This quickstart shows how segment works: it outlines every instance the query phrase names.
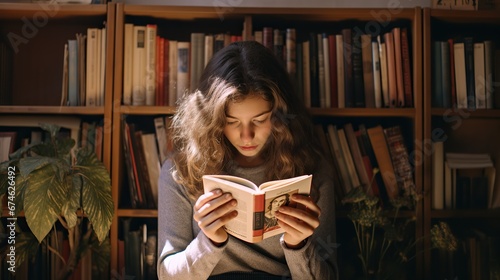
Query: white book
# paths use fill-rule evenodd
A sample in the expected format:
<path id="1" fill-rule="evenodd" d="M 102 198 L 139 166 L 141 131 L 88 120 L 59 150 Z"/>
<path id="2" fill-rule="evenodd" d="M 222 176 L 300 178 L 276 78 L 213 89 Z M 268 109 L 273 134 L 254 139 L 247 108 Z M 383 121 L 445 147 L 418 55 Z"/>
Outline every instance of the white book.
<path id="1" fill-rule="evenodd" d="M 341 34 L 337 34 L 336 36 L 335 34 L 336 43 L 336 47 L 337 69 L 337 88 L 338 104 L 338 108 L 345 108 L 345 96 L 344 73 L 344 55 L 343 42 L 343 38 Z"/>
<path id="2" fill-rule="evenodd" d="M 306 108 L 310 108 L 311 106 L 311 92 L 310 88 L 311 84 L 310 77 L 310 58 L 309 54 L 310 50 L 310 42 L 308 41 L 302 43 L 303 66 L 303 97 L 305 104 Z"/>
<path id="3" fill-rule="evenodd" d="M 484 41 L 484 48 L 485 70 L 485 84 L 486 104 L 486 108 L 491 109 L 494 107 L 493 92 L 494 92 L 493 85 L 493 78 L 494 72 L 493 74 L 494 65 L 493 61 L 494 51 L 493 42 L 489 40 Z"/>
<path id="4" fill-rule="evenodd" d="M 162 164 L 167 158 L 167 131 L 165 125 L 164 118 L 162 117 L 158 117 L 154 118 L 154 124 L 156 136 L 160 159 L 160 163 Z"/>
<path id="5" fill-rule="evenodd" d="M 146 62 L 145 40 L 146 26 L 134 26 L 134 35 L 133 39 L 134 47 L 133 53 L 132 92 L 132 105 L 138 106 L 141 105 L 145 105 L 146 97 L 145 77 L 146 69 Z"/>
<path id="6" fill-rule="evenodd" d="M 169 70 L 169 96 L 168 105 L 171 106 L 175 106 L 177 101 L 177 46 L 177 41 L 173 40 L 169 40 L 169 66 L 168 64 Z"/>
<path id="7" fill-rule="evenodd" d="M 100 46 L 99 46 L 101 50 L 99 64 L 100 70 L 98 98 L 97 100 L 98 106 L 104 106 L 105 85 L 106 77 L 105 79 L 106 67 L 106 62 L 107 34 L 107 28 L 105 27 L 101 29 L 100 28 L 101 37 Z"/>
<path id="8" fill-rule="evenodd" d="M 484 43 L 480 42 L 474 44 L 474 64 L 475 86 L 475 101 L 476 109 L 486 109 L 486 94 L 485 63 L 485 54 Z"/>
<path id="9" fill-rule="evenodd" d="M 154 201 L 156 207 L 158 204 L 158 181 L 161 168 L 158 149 L 156 143 L 155 134 L 151 133 L 141 134 L 143 145 L 143 150 L 147 167 L 149 178 L 151 185 L 151 191 Z"/>
<path id="10" fill-rule="evenodd" d="M 96 58 L 98 54 L 97 45 L 97 39 L 98 33 L 97 28 L 88 28 L 87 31 L 86 54 L 86 95 L 85 102 L 86 106 L 97 106 L 97 81 L 96 77 L 97 69 Z"/>
<path id="11" fill-rule="evenodd" d="M 204 64 L 203 68 L 206 67 L 206 66 L 212 57 L 213 55 L 214 36 L 211 34 L 206 34 L 204 38 Z"/>
<path id="12" fill-rule="evenodd" d="M 156 64 L 157 60 L 156 55 L 156 44 L 157 26 L 153 24 L 149 24 L 146 26 L 145 43 L 145 68 L 146 72 L 145 81 L 145 105 L 151 106 L 156 104 Z"/>
<path id="13" fill-rule="evenodd" d="M 344 157 L 349 175 L 352 181 L 353 187 L 356 187 L 361 186 L 360 180 L 356 171 L 355 164 L 354 166 L 353 158 L 348 145 L 347 140 L 344 129 L 342 128 L 341 128 L 337 130 L 338 134 L 339 142 L 344 155 Z"/>
<path id="14" fill-rule="evenodd" d="M 94 88 L 95 100 L 95 104 L 96 106 L 100 106 L 99 97 L 100 99 L 101 79 L 101 60 L 102 50 L 101 46 L 102 40 L 102 33 L 101 29 L 98 28 L 96 31 L 96 46 L 95 44 L 96 53 L 94 57 L 94 62 L 96 71 L 94 72 L 93 73 L 94 77 L 93 78 L 95 82 Z"/>
<path id="15" fill-rule="evenodd" d="M 327 108 L 331 108 L 332 101 L 331 100 L 330 78 L 329 57 L 329 46 L 328 37 L 325 33 L 322 37 L 323 51 L 324 73 L 325 95 L 325 107 Z"/>
<path id="16" fill-rule="evenodd" d="M 254 40 L 261 44 L 262 44 L 263 36 L 263 32 L 261 31 L 255 31 L 254 34 Z"/>
<path id="17" fill-rule="evenodd" d="M 189 74 L 190 86 L 189 87 L 190 91 L 194 91 L 198 86 L 199 81 L 204 67 L 204 55 L 205 37 L 205 33 L 191 33 L 190 52 L 189 62 L 190 62 L 189 70 Z"/>
<path id="18" fill-rule="evenodd" d="M 337 165 L 339 168 L 339 172 L 343 183 L 342 187 L 345 195 L 353 188 L 352 184 L 352 180 L 347 169 L 347 165 L 345 161 L 343 152 L 340 144 L 336 126 L 331 124 L 327 124 L 327 133 L 330 140 L 331 148 L 334 157 L 338 164 Z"/>
<path id="19" fill-rule="evenodd" d="M 380 62 L 379 49 L 378 42 L 374 41 L 371 42 L 372 46 L 373 71 L 374 79 L 374 87 L 375 107 L 377 108 L 381 108 L 383 103 L 382 97 L 381 76 Z"/>
<path id="20" fill-rule="evenodd" d="M 466 73 L 465 66 L 465 54 L 464 43 L 454 43 L 454 56 L 455 78 L 455 83 L 457 103 L 457 108 L 468 108 L 467 97 Z"/>
<path id="21" fill-rule="evenodd" d="M 433 147 L 432 160 L 432 208 L 437 210 L 444 209 L 444 146 L 444 142 L 440 141 L 441 142 L 432 142 Z"/>
<path id="22" fill-rule="evenodd" d="M 123 82 L 123 105 L 132 105 L 132 80 L 133 58 L 133 44 L 134 24 L 126 23 L 124 27 L 124 47 Z"/>
<path id="23" fill-rule="evenodd" d="M 220 189 L 224 192 L 229 192 L 237 202 L 236 210 L 238 214 L 235 218 L 225 224 L 224 228 L 228 234 L 247 242 L 253 243 L 261 241 L 266 238 L 283 233 L 284 229 L 277 224 L 275 213 L 281 205 L 289 205 L 290 196 L 294 194 L 300 194 L 309 195 L 312 181 L 312 175 L 306 175 L 280 180 L 265 182 L 258 186 L 246 179 L 234 176 L 224 175 L 203 175 L 203 184 L 205 193 L 216 189 Z"/>
<path id="24" fill-rule="evenodd" d="M 190 42 L 177 42 L 177 100 L 180 100 L 189 89 L 190 82 L 189 81 L 189 70 L 190 66 L 189 61 L 189 56 Z"/>
<path id="25" fill-rule="evenodd" d="M 383 107 L 390 107 L 389 92 L 388 78 L 387 59 L 387 54 L 386 47 L 385 43 L 381 41 L 382 37 L 383 36 L 377 36 L 379 53 L 381 80 L 381 85 L 383 101 Z"/>

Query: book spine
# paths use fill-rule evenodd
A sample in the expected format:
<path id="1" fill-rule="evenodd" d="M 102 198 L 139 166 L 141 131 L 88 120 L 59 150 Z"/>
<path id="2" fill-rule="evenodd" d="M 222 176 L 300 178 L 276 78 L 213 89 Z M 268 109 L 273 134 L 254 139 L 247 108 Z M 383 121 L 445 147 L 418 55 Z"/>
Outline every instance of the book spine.
<path id="1" fill-rule="evenodd" d="M 409 48 L 408 31 L 406 28 L 401 28 L 401 49 L 402 53 L 403 71 L 404 90 L 405 104 L 406 107 L 413 107 L 412 79 L 411 74 L 412 73 L 411 69 L 411 65 Z"/>
<path id="2" fill-rule="evenodd" d="M 354 107 L 365 107 L 365 93 L 363 73 L 363 66 L 361 42 L 361 35 L 356 32 L 356 34 L 352 36 L 352 64 L 353 78 L 354 100 Z"/>
<path id="3" fill-rule="evenodd" d="M 259 194 L 254 196 L 254 212 L 253 233 L 253 237 L 258 237 L 263 235 L 264 229 L 264 212 L 265 214 L 264 203 L 265 198 L 264 194 Z"/>
<path id="4" fill-rule="evenodd" d="M 146 55 L 145 66 L 146 64 L 145 97 L 145 105 L 155 105 L 156 95 L 155 97 L 156 87 L 156 42 L 157 26 L 149 23 L 146 27 L 145 49 Z"/>
<path id="5" fill-rule="evenodd" d="M 353 49 L 352 40 L 352 34 L 351 29 L 347 28 L 341 31 L 343 38 L 343 46 L 344 68 L 344 87 L 345 93 L 344 95 L 345 107 L 354 107 L 354 87 L 353 72 L 352 53 Z"/>
<path id="6" fill-rule="evenodd" d="M 464 40 L 465 46 L 464 44 L 465 50 L 465 62 L 467 94 L 467 108 L 474 109 L 476 105 L 475 102 L 475 83 L 474 60 L 474 43 L 472 37 L 465 37 Z"/>

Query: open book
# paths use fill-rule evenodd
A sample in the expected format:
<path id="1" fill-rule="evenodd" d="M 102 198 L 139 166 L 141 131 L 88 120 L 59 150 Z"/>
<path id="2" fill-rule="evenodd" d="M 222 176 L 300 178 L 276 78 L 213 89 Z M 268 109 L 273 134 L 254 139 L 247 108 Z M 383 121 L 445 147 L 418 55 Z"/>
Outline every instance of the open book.
<path id="1" fill-rule="evenodd" d="M 238 212 L 238 216 L 226 224 L 225 229 L 228 233 L 238 238 L 251 243 L 259 242 L 264 239 L 284 232 L 284 230 L 277 224 L 277 220 L 273 213 L 282 205 L 288 205 L 291 195 L 296 193 L 309 195 L 310 191 L 312 179 L 312 175 L 306 175 L 280 180 L 266 182 L 258 186 L 248 180 L 239 177 L 226 175 L 205 175 L 203 178 L 204 189 L 205 193 L 215 189 L 219 188 L 224 192 L 229 192 L 238 203 L 236 209 Z"/>

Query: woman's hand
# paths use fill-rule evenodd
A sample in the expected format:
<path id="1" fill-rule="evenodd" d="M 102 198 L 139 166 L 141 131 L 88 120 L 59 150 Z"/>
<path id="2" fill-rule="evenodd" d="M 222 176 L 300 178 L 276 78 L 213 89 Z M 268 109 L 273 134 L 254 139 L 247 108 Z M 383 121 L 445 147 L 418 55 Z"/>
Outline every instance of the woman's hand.
<path id="1" fill-rule="evenodd" d="M 202 195 L 199 197 L 194 206 L 194 220 L 197 221 L 199 227 L 204 233 L 214 244 L 218 246 L 224 243 L 228 239 L 228 235 L 223 228 L 225 224 L 237 216 L 238 212 L 234 210 L 237 204 L 236 200 L 232 197 L 230 193 L 224 193 L 219 189 L 217 189 Z"/>
<path id="2" fill-rule="evenodd" d="M 278 212 L 276 212 L 276 217 L 278 220 L 278 224 L 285 230 L 284 237 L 284 241 L 288 248 L 297 249 L 303 246 L 302 241 L 312 235 L 314 231 L 320 224 L 319 218 L 321 211 L 315 202 L 308 196 L 293 194 L 289 206 L 281 206 Z"/>

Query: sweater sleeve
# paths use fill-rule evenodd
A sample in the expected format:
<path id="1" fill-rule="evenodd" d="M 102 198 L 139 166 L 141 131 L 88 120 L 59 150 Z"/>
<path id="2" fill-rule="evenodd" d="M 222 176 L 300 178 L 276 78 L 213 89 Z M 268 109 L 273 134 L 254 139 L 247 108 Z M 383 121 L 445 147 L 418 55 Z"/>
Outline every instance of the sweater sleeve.
<path id="1" fill-rule="evenodd" d="M 328 164 L 322 164 L 323 168 L 313 175 L 313 184 L 317 191 L 318 198 L 317 203 L 321 210 L 320 221 L 320 225 L 302 248 L 297 250 L 287 248 L 282 236 L 280 241 L 284 251 L 286 260 L 291 273 L 292 279 L 316 279 L 320 280 L 327 279 L 338 279 L 338 270 L 336 260 L 336 251 L 338 246 L 336 242 L 334 191 L 333 181 L 328 168 L 324 168 Z"/>
<path id="2" fill-rule="evenodd" d="M 159 182 L 158 225 L 158 250 L 159 254 L 158 261 L 158 275 L 159 279 L 175 279 L 190 280 L 207 279 L 223 255 L 225 246 L 215 247 L 201 230 L 196 236 L 193 230 L 193 212 L 192 205 L 184 189 L 173 180 L 171 173 L 171 163 L 167 162 L 162 167 Z"/>

